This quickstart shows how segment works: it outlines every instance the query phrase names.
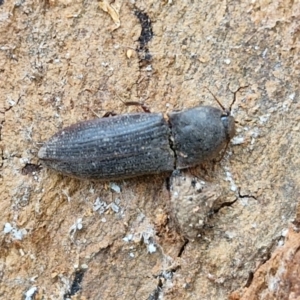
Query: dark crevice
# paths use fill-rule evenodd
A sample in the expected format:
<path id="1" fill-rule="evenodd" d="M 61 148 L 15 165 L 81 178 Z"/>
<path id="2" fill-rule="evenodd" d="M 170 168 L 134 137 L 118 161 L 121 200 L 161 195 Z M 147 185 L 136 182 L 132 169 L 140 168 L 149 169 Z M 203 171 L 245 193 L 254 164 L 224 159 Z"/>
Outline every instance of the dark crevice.
<path id="1" fill-rule="evenodd" d="M 174 154 L 174 165 L 172 174 L 168 177 L 167 177 L 165 182 L 167 190 L 170 191 L 171 191 L 171 187 L 172 183 L 174 177 L 179 176 L 181 175 L 181 171 L 177 169 L 176 168 L 176 159 L 177 159 L 175 151 L 174 151 L 170 145 L 171 150 L 173 150 Z"/>
<path id="2" fill-rule="evenodd" d="M 148 300 L 156 300 L 160 299 L 161 294 L 163 289 L 163 283 L 167 281 L 167 280 L 171 280 L 173 278 L 173 274 L 180 268 L 180 266 L 176 266 L 172 268 L 162 272 L 158 275 L 153 277 L 158 279 L 157 287 L 155 289 L 149 296 L 147 299 Z"/>
<path id="3" fill-rule="evenodd" d="M 4 161 L 5 159 L 3 155 L 1 157 L 1 161 L 2 163 L 0 163 L 0 168 L 3 167 L 3 163 Z M 1 138 L 0 140 L 1 142 Z"/>
<path id="4" fill-rule="evenodd" d="M 170 191 L 171 185 L 171 177 L 167 177 L 165 181 L 166 187 L 167 190 Z"/>
<path id="5" fill-rule="evenodd" d="M 193 189 L 197 189 L 196 188 L 197 179 L 195 178 L 193 178 L 191 182 L 191 184 L 193 188 Z M 200 192 L 198 189 L 197 192 Z"/>
<path id="6" fill-rule="evenodd" d="M 254 276 L 254 273 L 251 271 L 250 270 L 248 277 L 248 278 L 245 285 L 243 286 L 247 288 L 251 285 L 251 284 L 253 280 Z"/>
<path id="7" fill-rule="evenodd" d="M 148 300 L 158 300 L 159 298 L 160 292 L 161 294 L 163 284 L 161 278 L 159 278 L 158 281 L 157 287 L 155 289 L 149 296 L 147 299 Z"/>
<path id="8" fill-rule="evenodd" d="M 109 255 L 110 249 L 110 247 L 114 244 L 112 243 L 108 245 L 104 248 L 99 249 L 99 251 L 95 252 L 94 255 L 94 259 L 101 255 L 103 257 L 105 257 Z"/>
<path id="9" fill-rule="evenodd" d="M 1 112 L 4 116 L 3 120 L 0 124 L 0 142 L 2 139 L 2 130 L 4 126 L 3 124 L 5 123 L 5 113 L 9 111 L 14 107 L 19 104 L 21 97 L 20 95 L 17 101 L 14 105 L 10 105 L 9 107 L 4 109 L 4 111 L 0 111 L 0 114 Z M 1 6 L 1 2 L 0 4 Z"/>
<path id="10" fill-rule="evenodd" d="M 32 173 L 37 173 L 42 169 L 41 165 L 34 164 L 28 163 L 22 168 L 21 174 L 22 172 L 22 175 L 35 175 Z"/>
<path id="11" fill-rule="evenodd" d="M 169 275 L 169 277 L 173 278 L 173 274 L 181 267 L 178 265 L 174 267 L 169 269 L 169 271 L 167 272 Z M 163 276 L 164 278 L 167 276 Z"/>
<path id="12" fill-rule="evenodd" d="M 139 67 L 140 75 L 136 82 L 138 97 L 142 100 L 142 104 L 148 98 L 148 94 L 145 91 L 148 89 L 151 78 L 153 72 L 151 64 L 152 62 L 152 55 L 149 50 L 148 45 L 149 41 L 153 38 L 152 22 L 147 13 L 141 11 L 134 3 L 133 8 L 133 13 L 137 18 L 140 24 L 141 28 L 140 36 L 137 41 L 138 44 L 135 50 L 137 54 L 139 62 Z"/>
<path id="13" fill-rule="evenodd" d="M 292 224 L 296 227 L 293 229 L 297 232 L 299 232 L 300 230 L 300 221 L 297 217 L 293 222 L 292 220 Z"/>
<path id="14" fill-rule="evenodd" d="M 184 243 L 180 249 L 178 253 L 177 257 L 181 257 L 186 247 L 189 242 L 189 241 L 187 238 Z"/>
<path id="15" fill-rule="evenodd" d="M 272 241 L 272 242 L 268 248 L 267 246 L 267 249 L 265 257 L 265 262 L 269 260 L 271 257 L 273 252 L 278 246 L 279 241 L 282 240 L 283 237 L 281 235 L 277 237 Z"/>
<path id="16" fill-rule="evenodd" d="M 153 35 L 152 25 L 151 21 L 149 17 L 146 13 L 141 12 L 141 11 L 136 9 L 135 12 L 135 14 L 139 20 L 142 27 L 141 35 L 140 36 L 138 40 L 140 44 L 140 47 L 144 48 L 151 39 L 152 39 Z"/>
<path id="17" fill-rule="evenodd" d="M 240 192 L 241 189 L 239 187 L 238 192 L 239 198 L 251 198 L 257 200 L 257 198 L 255 196 L 246 194 L 247 195 L 242 195 Z"/>
<path id="18" fill-rule="evenodd" d="M 19 97 L 15 104 L 11 105 L 7 108 L 4 109 L 4 112 L 2 110 L 2 113 L 6 113 L 7 112 L 11 110 L 13 108 L 19 104 L 21 97 L 20 95 Z"/>
<path id="19" fill-rule="evenodd" d="M 174 142 L 173 136 L 174 138 L 174 136 L 172 128 L 172 124 L 171 124 L 170 120 L 168 120 L 167 123 L 169 127 L 170 131 L 169 138 L 169 144 L 170 148 L 173 152 L 174 156 L 174 165 L 173 169 L 176 170 L 177 164 L 177 155 L 176 148 Z M 175 173 L 174 175 L 176 175 Z"/>
<path id="20" fill-rule="evenodd" d="M 146 62 L 150 62 L 152 60 L 152 56 L 147 46 L 148 43 L 153 37 L 152 23 L 151 20 L 147 14 L 143 12 L 136 8 L 135 9 L 134 13 L 137 18 L 138 18 L 142 28 L 141 33 L 138 39 L 139 45 L 136 50 L 138 53 L 141 62 L 146 61 Z"/>
<path id="21" fill-rule="evenodd" d="M 84 273 L 83 269 L 75 272 L 75 276 L 73 281 L 69 292 L 64 295 L 64 299 L 67 299 L 74 295 L 79 291 L 80 291 L 82 287 L 81 288 L 81 283 L 83 279 Z"/>
<path id="22" fill-rule="evenodd" d="M 271 256 L 271 252 L 267 252 L 262 258 L 261 262 L 260 262 L 259 266 L 263 265 L 270 260 Z"/>
<path id="23" fill-rule="evenodd" d="M 280 236 L 278 237 L 271 241 L 273 242 L 267 247 L 262 247 L 262 248 L 258 250 L 258 256 L 261 257 L 261 260 L 259 264 L 256 269 L 256 270 L 261 266 L 263 265 L 270 260 L 273 252 L 275 248 L 277 248 L 279 241 L 281 240 L 282 236 Z"/>
<path id="24" fill-rule="evenodd" d="M 235 200 L 229 202 L 225 202 L 223 203 L 217 208 L 212 211 L 213 214 L 217 214 L 221 209 L 225 207 L 229 207 L 233 205 L 238 199 L 237 197 Z"/>

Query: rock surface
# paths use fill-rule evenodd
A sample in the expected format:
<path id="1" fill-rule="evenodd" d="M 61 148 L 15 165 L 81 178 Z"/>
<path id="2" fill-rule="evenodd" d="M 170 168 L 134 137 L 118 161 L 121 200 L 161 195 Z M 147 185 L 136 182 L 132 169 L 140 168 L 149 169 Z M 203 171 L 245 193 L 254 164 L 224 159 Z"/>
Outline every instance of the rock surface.
<path id="1" fill-rule="evenodd" d="M 297 245 L 291 241 L 298 237 L 300 187 L 299 88 L 300 4 L 296 1 L 200 1 L 117 1 L 112 2 L 54 0 L 44 1 L 22 1 L 2 0 L 0 4 L 0 167 L 0 215 L 0 276 L 1 280 L 0 295 L 6 299 L 150 299 L 276 299 L 296 299 L 300 292 L 292 272 L 297 271 Z M 172 214 L 166 174 L 111 183 L 81 181 L 65 177 L 39 165 L 37 153 L 42 143 L 64 126 L 111 112 L 120 113 L 141 111 L 140 107 L 123 105 L 127 101 L 141 101 L 154 112 L 169 112 L 199 105 L 218 105 L 204 87 L 209 87 L 227 108 L 231 105 L 234 91 L 243 86 L 249 86 L 238 92 L 231 111 L 237 122 L 237 133 L 221 162 L 208 164 L 186 171 L 187 176 L 197 177 L 220 187 L 222 193 L 213 211 L 205 221 L 200 237 L 188 240 L 178 228 Z M 285 277 L 284 284 L 275 285 L 277 290 L 270 292 L 270 285 L 262 284 L 262 279 L 272 273 L 275 280 Z M 277 277 L 280 268 L 286 269 Z"/>

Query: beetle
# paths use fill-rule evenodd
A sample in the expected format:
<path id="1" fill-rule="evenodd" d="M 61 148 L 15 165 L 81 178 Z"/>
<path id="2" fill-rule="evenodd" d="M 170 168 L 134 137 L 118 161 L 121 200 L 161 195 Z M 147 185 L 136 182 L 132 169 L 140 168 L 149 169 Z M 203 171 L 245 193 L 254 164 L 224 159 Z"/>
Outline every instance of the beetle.
<path id="1" fill-rule="evenodd" d="M 164 119 L 163 114 L 159 113 L 137 113 L 120 115 L 80 122 L 63 129 L 50 138 L 39 150 L 38 156 L 44 163 L 48 167 L 64 174 L 78 178 L 101 180 L 115 180 L 165 172 L 170 172 L 176 169 L 182 169 L 189 168 L 216 157 L 222 149 L 226 149 L 227 145 L 235 133 L 235 120 L 230 114 L 230 109 L 226 110 L 215 97 L 222 109 L 210 106 L 199 106 L 182 111 L 169 113 L 168 120 Z M 235 102 L 236 94 L 240 87 L 234 94 L 234 100 L 230 107 Z"/>

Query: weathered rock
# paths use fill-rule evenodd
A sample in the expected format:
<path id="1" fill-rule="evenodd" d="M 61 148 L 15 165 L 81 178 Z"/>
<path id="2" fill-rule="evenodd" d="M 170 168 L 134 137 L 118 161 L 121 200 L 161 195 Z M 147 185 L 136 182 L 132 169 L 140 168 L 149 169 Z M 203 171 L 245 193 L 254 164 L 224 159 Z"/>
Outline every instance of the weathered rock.
<path id="1" fill-rule="evenodd" d="M 269 260 L 273 252 L 284 240 L 286 230 L 296 214 L 300 194 L 299 83 L 299 20 L 300 8 L 298 2 L 268 1 L 243 2 L 133 1 L 116 1 L 99 9 L 99 2 L 58 0 L 44 1 L 20 1 L 0 0 L 0 136 L 1 162 L 0 209 L 1 213 L 0 292 L 7 299 L 34 298 L 61 299 L 77 294 L 84 299 L 200 299 L 225 299 L 234 291 L 247 286 L 255 291 L 251 276 L 261 264 Z M 62 127 L 112 111 L 118 113 L 140 111 L 140 107 L 124 105 L 122 101 L 139 101 L 149 106 L 152 112 L 168 112 L 200 105 L 218 105 L 204 87 L 208 86 L 227 108 L 233 99 L 228 85 L 233 92 L 240 86 L 250 86 L 238 93 L 232 112 L 236 120 L 237 134 L 221 162 L 189 170 L 190 175 L 219 186 L 222 191 L 215 213 L 206 219 L 200 239 L 186 242 L 171 219 L 170 198 L 163 175 L 119 182 L 120 192 L 106 184 L 70 179 L 45 169 L 39 170 L 37 153 L 41 143 Z"/>

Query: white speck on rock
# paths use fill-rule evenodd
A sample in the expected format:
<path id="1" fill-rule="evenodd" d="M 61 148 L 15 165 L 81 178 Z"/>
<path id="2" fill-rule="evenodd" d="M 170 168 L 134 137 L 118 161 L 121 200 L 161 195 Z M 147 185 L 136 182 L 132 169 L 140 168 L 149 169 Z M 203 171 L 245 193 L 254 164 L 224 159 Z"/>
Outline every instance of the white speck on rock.
<path id="1" fill-rule="evenodd" d="M 34 299 L 32 298 L 37 291 L 37 287 L 34 286 L 32 287 L 27 291 L 25 293 L 25 300 L 30 300 Z"/>
<path id="2" fill-rule="evenodd" d="M 152 253 L 156 252 L 156 248 L 157 249 L 155 245 L 151 243 L 148 245 L 147 246 L 148 253 L 152 254 Z"/>
<path id="3" fill-rule="evenodd" d="M 237 137 L 234 137 L 231 141 L 233 145 L 236 145 L 243 144 L 245 140 L 244 137 L 240 136 L 235 136 Z"/>
<path id="4" fill-rule="evenodd" d="M 5 223 L 4 230 L 3 230 L 5 234 L 10 233 L 11 232 L 13 228 L 11 224 L 9 223 Z"/>
<path id="5" fill-rule="evenodd" d="M 120 186 L 115 183 L 110 183 L 110 189 L 117 193 L 120 193 L 121 191 L 121 190 Z"/>

